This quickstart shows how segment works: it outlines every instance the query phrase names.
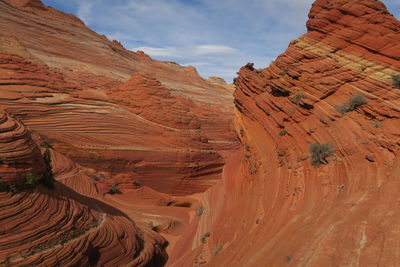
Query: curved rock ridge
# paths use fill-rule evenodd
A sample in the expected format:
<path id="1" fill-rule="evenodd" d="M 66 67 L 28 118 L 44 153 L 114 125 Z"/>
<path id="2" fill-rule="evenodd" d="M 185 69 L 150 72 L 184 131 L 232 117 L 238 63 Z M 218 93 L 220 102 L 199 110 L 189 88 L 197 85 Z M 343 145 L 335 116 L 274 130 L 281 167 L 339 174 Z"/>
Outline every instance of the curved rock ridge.
<path id="1" fill-rule="evenodd" d="M 200 129 L 200 119 L 191 110 L 196 105 L 190 100 L 179 96 L 175 96 L 156 79 L 148 74 L 141 72 L 135 72 L 128 81 L 118 88 L 111 89 L 108 92 L 112 99 L 127 105 L 137 114 L 146 119 L 159 124 L 170 127 L 180 129 Z"/>
<path id="2" fill-rule="evenodd" d="M 39 177 L 43 172 L 45 167 L 44 162 L 39 149 L 32 139 L 30 134 L 23 124 L 11 116 L 4 110 L 0 110 L 0 178 L 0 185 L 20 185 L 26 183 L 26 175 L 31 174 Z"/>
<path id="3" fill-rule="evenodd" d="M 267 68 L 258 71 L 249 63 L 241 69 L 236 80 L 235 104 L 237 108 L 236 127 L 243 146 L 242 152 L 230 155 L 224 168 L 222 181 L 208 191 L 202 201 L 204 212 L 195 231 L 179 242 L 170 256 L 173 266 L 186 266 L 194 263 L 214 266 L 397 266 L 400 262 L 396 245 L 400 240 L 398 231 L 400 214 L 397 208 L 400 198 L 398 191 L 400 171 L 400 90 L 393 85 L 392 77 L 400 74 L 400 23 L 387 10 L 381 2 L 373 0 L 354 1 L 350 0 L 316 0 L 310 12 L 307 33 L 290 43 L 289 48 Z M 329 156 L 313 164 L 311 149 L 315 143 L 327 144 Z M 189 253 L 183 240 L 190 242 L 192 248 Z M 360 100 L 356 106 L 354 99 Z"/>
<path id="4" fill-rule="evenodd" d="M 14 193 L 0 192 L 1 205 L 0 210 L 0 264 L 7 266 L 25 266 L 29 265 L 42 266 L 52 266 L 56 265 L 65 266 L 158 266 L 163 264 L 166 259 L 165 248 L 166 242 L 162 237 L 148 229 L 141 229 L 126 215 L 117 209 L 105 204 L 89 177 L 78 173 L 76 166 L 67 159 L 52 150 L 51 155 L 54 172 L 58 181 L 54 190 L 49 190 L 40 186 L 36 188 Z M 69 168 L 62 167 L 69 164 Z"/>

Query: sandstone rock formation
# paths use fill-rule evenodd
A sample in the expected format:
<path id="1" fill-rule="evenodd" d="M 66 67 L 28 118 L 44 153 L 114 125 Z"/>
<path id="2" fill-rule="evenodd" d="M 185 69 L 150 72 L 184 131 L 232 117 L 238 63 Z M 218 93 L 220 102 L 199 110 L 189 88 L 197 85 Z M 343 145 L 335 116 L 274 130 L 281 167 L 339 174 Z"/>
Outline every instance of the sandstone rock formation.
<path id="1" fill-rule="evenodd" d="M 0 186 L 9 185 L 20 185 L 25 183 L 26 175 L 31 174 L 38 176 L 44 171 L 44 162 L 40 152 L 36 144 L 32 139 L 29 132 L 22 123 L 14 119 L 6 111 L 0 111 L 0 141 L 1 145 L 0 152 Z"/>
<path id="2" fill-rule="evenodd" d="M 394 244 L 400 240 L 398 232 L 400 214 L 397 210 L 400 169 L 400 90 L 393 86 L 392 76 L 400 74 L 400 22 L 392 16 L 381 2 L 373 0 L 354 1 L 350 0 L 316 0 L 309 14 L 308 32 L 290 43 L 289 48 L 267 68 L 256 71 L 251 63 L 242 68 L 236 81 L 235 103 L 237 108 L 237 129 L 243 145 L 243 151 L 231 156 L 224 169 L 222 182 L 211 189 L 204 197 L 202 204 L 207 212 L 202 217 L 192 244 L 196 249 L 182 257 L 182 250 L 170 256 L 177 266 L 185 266 L 193 262 L 216 266 L 394 266 L 399 264 L 399 252 Z M 327 158 L 328 162 L 317 167 L 311 165 L 310 145 L 318 142 L 332 144 L 333 153 Z M 344 113 L 338 112 L 338 107 L 348 102 L 352 95 L 361 95 L 367 103 Z"/>
<path id="3" fill-rule="evenodd" d="M 290 43 L 289 48 L 267 68 L 257 71 L 250 62 L 240 70 L 233 100 L 231 87 L 218 78 L 202 79 L 193 67 L 183 67 L 171 62 L 159 62 L 140 52 L 127 51 L 118 41 L 111 41 L 87 28 L 79 19 L 43 5 L 39 0 L 0 0 L 0 109 L 0 134 L 0 176 L 7 185 L 24 183 L 27 173 L 40 175 L 46 166 L 39 149 L 51 151 L 51 162 L 56 181 L 54 191 L 39 185 L 16 192 L 0 190 L 0 264 L 7 266 L 162 266 L 165 262 L 169 266 L 396 266 L 400 262 L 396 244 L 400 241 L 397 205 L 400 169 L 400 90 L 394 87 L 392 77 L 400 74 L 400 22 L 393 17 L 381 2 L 374 0 L 316 0 L 309 14 L 308 32 Z M 311 161 L 310 144 L 326 144 L 330 153 L 316 164 Z"/>
<path id="4" fill-rule="evenodd" d="M 0 27 L 2 34 L 0 38 L 0 108 L 8 111 L 1 114 L 0 129 L 1 155 L 0 171 L 4 185 L 24 184 L 28 173 L 39 177 L 46 166 L 38 147 L 51 150 L 52 167 L 56 181 L 54 191 L 39 185 L 11 191 L 3 186 L 0 193 L 0 261 L 1 265 L 24 266 L 28 265 L 45 266 L 159 266 L 165 264 L 167 242 L 163 236 L 168 237 L 170 251 L 184 228 L 196 220 L 192 215 L 199 207 L 198 197 L 181 197 L 177 196 L 203 192 L 219 180 L 225 160 L 223 153 L 235 148 L 238 144 L 233 124 L 232 91 L 224 84 L 213 83 L 201 78 L 193 67 L 183 67 L 171 62 L 157 62 L 144 54 L 127 51 L 118 41 L 110 41 L 87 28 L 79 19 L 46 6 L 39 1 L 0 1 Z M 113 195 L 112 188 L 122 193 Z"/>
<path id="5" fill-rule="evenodd" d="M 124 104 L 130 107 L 135 113 L 148 120 L 165 126 L 180 129 L 190 129 L 195 130 L 200 128 L 200 120 L 192 110 L 195 105 L 191 100 L 179 96 L 175 96 L 156 79 L 148 74 L 140 72 L 135 72 L 127 82 L 118 88 L 113 88 L 108 90 L 108 94 L 116 101 Z"/>

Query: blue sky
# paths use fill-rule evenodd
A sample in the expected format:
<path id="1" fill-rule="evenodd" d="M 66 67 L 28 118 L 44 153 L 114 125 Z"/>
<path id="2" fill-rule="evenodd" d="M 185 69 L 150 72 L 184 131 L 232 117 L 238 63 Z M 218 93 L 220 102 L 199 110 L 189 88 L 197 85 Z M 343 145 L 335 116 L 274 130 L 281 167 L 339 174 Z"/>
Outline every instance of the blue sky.
<path id="1" fill-rule="evenodd" d="M 91 28 L 101 34 L 105 34 L 109 39 L 121 41 L 126 48 L 134 51 L 142 50 L 156 59 L 176 62 L 183 65 L 194 65 L 203 77 L 216 76 L 224 78 L 227 82 L 231 82 L 239 68 L 249 62 L 254 62 L 256 67 L 265 67 L 281 53 L 286 49 L 290 41 L 306 31 L 305 24 L 313 0 L 137 0 L 42 0 L 46 4 L 75 15 L 81 19 Z M 400 0 L 386 0 L 384 2 L 392 13 L 398 18 L 400 17 Z"/>

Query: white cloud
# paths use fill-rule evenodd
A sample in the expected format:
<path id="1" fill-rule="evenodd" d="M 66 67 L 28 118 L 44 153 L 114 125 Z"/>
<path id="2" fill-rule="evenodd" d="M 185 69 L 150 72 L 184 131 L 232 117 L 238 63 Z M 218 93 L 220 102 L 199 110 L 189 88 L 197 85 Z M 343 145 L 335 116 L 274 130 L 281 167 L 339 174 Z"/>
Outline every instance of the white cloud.
<path id="1" fill-rule="evenodd" d="M 91 14 L 93 6 L 94 3 L 85 1 L 79 5 L 77 13 L 77 16 L 88 25 L 92 24 L 91 23 Z"/>
<path id="2" fill-rule="evenodd" d="M 144 52 L 152 57 L 163 57 L 161 58 L 168 57 L 172 57 L 177 58 L 182 57 L 182 54 L 180 54 L 177 48 L 171 47 L 162 48 L 150 47 L 136 47 L 138 48 L 134 48 L 130 49 L 133 51 L 137 51 L 139 50 Z"/>
<path id="3" fill-rule="evenodd" d="M 195 47 L 195 51 L 194 52 L 199 55 L 219 55 L 230 54 L 234 54 L 238 52 L 239 51 L 231 47 L 222 45 L 199 45 Z"/>
<path id="4" fill-rule="evenodd" d="M 228 81 L 232 80 L 238 70 L 248 62 L 254 62 L 258 68 L 265 67 L 288 47 L 289 42 L 306 32 L 305 22 L 313 0 L 190 0 L 72 0 L 68 1 L 50 0 L 43 0 L 46 4 L 60 7 L 68 5 L 80 18 L 96 30 L 104 33 L 112 39 L 121 41 L 125 47 L 131 47 L 135 50 L 141 50 L 153 57 L 160 60 L 175 61 L 180 64 L 190 64 L 198 68 L 200 74 L 206 77 L 212 75 L 220 75 Z M 383 0 L 397 17 L 400 10 L 399 0 Z"/>

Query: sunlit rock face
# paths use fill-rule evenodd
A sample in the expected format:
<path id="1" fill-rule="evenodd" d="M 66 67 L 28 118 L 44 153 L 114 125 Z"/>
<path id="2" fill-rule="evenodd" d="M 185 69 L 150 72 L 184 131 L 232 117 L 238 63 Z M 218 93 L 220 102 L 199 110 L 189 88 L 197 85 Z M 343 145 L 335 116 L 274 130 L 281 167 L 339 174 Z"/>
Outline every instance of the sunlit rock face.
<path id="1" fill-rule="evenodd" d="M 400 92 L 393 80 L 400 72 L 400 24 L 379 1 L 317 0 L 309 13 L 308 32 L 290 43 L 288 49 L 266 69 L 255 69 L 251 63 L 241 68 L 235 82 L 236 90 L 218 78 L 202 79 L 194 68 L 154 60 L 142 52 L 129 52 L 118 41 L 111 41 L 89 29 L 78 19 L 35 1 L 0 0 L 0 144 L 0 175 L 5 185 L 24 184 L 28 172 L 40 176 L 47 166 L 42 153 L 50 151 L 52 169 L 56 180 L 54 191 L 39 185 L 14 192 L 2 189 L 0 193 L 0 264 L 15 266 L 35 265 L 40 266 L 187 266 L 198 265 L 219 266 L 398 266 L 399 214 L 397 209 L 400 168 Z"/>
<path id="2" fill-rule="evenodd" d="M 157 190 L 176 195 L 184 195 L 204 191 L 219 180 L 224 160 L 219 152 L 239 147 L 233 125 L 233 91 L 231 86 L 221 82 L 217 83 L 201 78 L 193 67 L 184 67 L 172 62 L 162 62 L 154 60 L 142 52 L 135 53 L 127 50 L 117 41 L 111 41 L 87 28 L 79 19 L 49 7 L 37 8 L 36 1 L 10 1 L 0 3 L 0 28 L 4 34 L 1 38 L 0 50 L 3 63 L 0 67 L 3 76 L 10 81 L 2 85 L 5 100 L 0 102 L 1 106 L 8 109 L 27 125 L 47 138 L 49 143 L 74 160 L 88 167 L 100 169 L 114 173 L 129 173 L 131 178 L 120 182 L 129 183 L 137 179 Z"/>
<path id="3" fill-rule="evenodd" d="M 234 110 L 232 85 L 205 80 L 199 76 L 193 67 L 183 67 L 175 63 L 155 61 L 143 53 L 127 51 L 118 41 L 111 41 L 87 28 L 79 19 L 44 5 L 39 1 L 10 1 L 0 1 L 0 144 L 0 174 L 1 178 L 0 197 L 0 265 L 24 266 L 163 266 L 168 259 L 167 252 L 184 232 L 185 226 L 192 225 L 197 217 L 193 215 L 199 207 L 199 197 L 185 197 L 192 194 L 204 192 L 219 180 L 226 159 L 225 154 L 240 147 L 233 125 Z M 48 166 L 43 157 L 47 150 L 51 156 L 51 167 L 56 181 L 54 190 L 48 189 L 39 183 L 39 179 Z M 38 185 L 25 186 L 27 174 L 35 175 Z M 9 186 L 16 184 L 20 186 L 12 191 Z"/>
<path id="4" fill-rule="evenodd" d="M 288 49 L 266 69 L 254 69 L 251 63 L 241 69 L 236 80 L 235 104 L 237 109 L 236 128 L 243 147 L 241 154 L 233 154 L 224 168 L 223 182 L 212 188 L 203 200 L 207 215 L 202 217 L 193 244 L 198 249 L 177 261 L 183 264 L 206 262 L 210 266 L 391 266 L 399 264 L 399 253 L 395 245 L 400 239 L 398 231 L 400 214 L 396 208 L 400 198 L 398 192 L 400 172 L 400 90 L 393 85 L 393 76 L 400 74 L 400 22 L 392 16 L 381 1 L 319 0 L 312 5 L 307 24 L 308 32 L 290 43 Z M 330 144 L 329 155 L 313 165 L 309 146 L 315 143 Z"/>

